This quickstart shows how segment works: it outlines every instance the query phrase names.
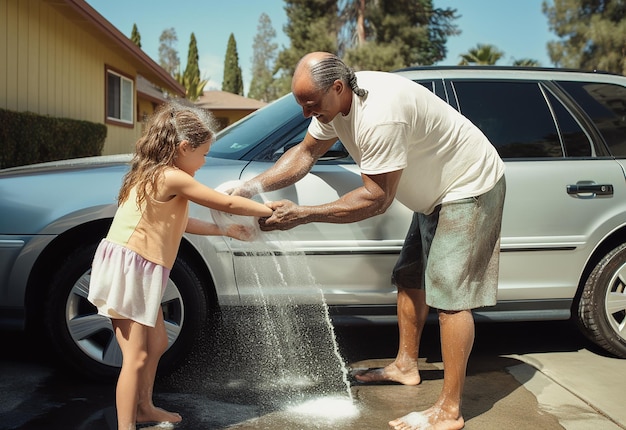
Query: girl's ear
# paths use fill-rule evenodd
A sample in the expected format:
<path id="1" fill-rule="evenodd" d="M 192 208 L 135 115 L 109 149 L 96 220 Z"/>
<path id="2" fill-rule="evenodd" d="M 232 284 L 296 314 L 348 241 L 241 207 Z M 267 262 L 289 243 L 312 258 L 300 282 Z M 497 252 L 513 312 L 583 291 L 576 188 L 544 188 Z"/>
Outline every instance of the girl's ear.
<path id="1" fill-rule="evenodd" d="M 183 153 L 186 152 L 191 149 L 191 147 L 188 140 L 183 140 L 178 144 L 179 151 Z"/>

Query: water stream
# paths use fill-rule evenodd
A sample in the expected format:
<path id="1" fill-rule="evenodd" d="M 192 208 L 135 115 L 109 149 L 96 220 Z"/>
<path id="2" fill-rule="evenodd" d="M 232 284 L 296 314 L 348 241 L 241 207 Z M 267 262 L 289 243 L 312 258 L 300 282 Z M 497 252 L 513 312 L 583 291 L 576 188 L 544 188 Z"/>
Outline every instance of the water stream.
<path id="1" fill-rule="evenodd" d="M 206 366 L 219 370 L 205 380 L 204 387 L 219 385 L 224 392 L 222 396 L 232 402 L 246 402 L 253 397 L 263 413 L 279 412 L 327 423 L 355 418 L 359 413 L 351 392 L 347 369 L 339 349 L 322 290 L 316 283 L 307 263 L 307 257 L 290 246 L 291 232 L 260 232 L 254 241 L 244 243 L 225 238 L 231 252 L 237 252 L 237 284 L 246 288 L 248 298 L 244 306 L 232 306 L 222 310 L 219 321 L 218 336 L 211 340 L 209 348 L 214 352 L 206 358 Z M 230 222 L 250 222 L 251 217 L 226 216 L 212 211 L 212 216 L 218 225 Z"/>

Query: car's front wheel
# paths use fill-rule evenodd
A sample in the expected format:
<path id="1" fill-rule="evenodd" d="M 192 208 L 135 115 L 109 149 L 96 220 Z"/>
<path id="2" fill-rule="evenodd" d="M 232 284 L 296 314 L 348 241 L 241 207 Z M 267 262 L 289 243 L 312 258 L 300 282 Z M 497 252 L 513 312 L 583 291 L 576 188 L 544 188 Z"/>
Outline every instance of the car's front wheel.
<path id="1" fill-rule="evenodd" d="M 610 352 L 620 357 L 626 358 L 626 244 L 622 244 L 607 254 L 597 265 L 591 273 L 584 286 L 579 304 L 578 315 L 578 321 L 584 334 L 595 343 Z"/>
<path id="2" fill-rule="evenodd" d="M 110 319 L 97 314 L 96 308 L 87 300 L 91 265 L 97 244 L 91 244 L 77 249 L 69 256 L 53 275 L 44 313 L 44 323 L 51 343 L 61 359 L 70 368 L 90 377 L 101 379 L 113 378 L 118 374 L 122 361 L 121 351 L 114 336 Z M 185 357 L 207 321 L 207 316 L 210 309 L 208 300 L 198 276 L 192 267 L 179 257 L 171 271 L 167 287 L 162 300 L 162 304 L 169 345 L 160 362 L 160 371 L 167 373 L 175 369 Z"/>

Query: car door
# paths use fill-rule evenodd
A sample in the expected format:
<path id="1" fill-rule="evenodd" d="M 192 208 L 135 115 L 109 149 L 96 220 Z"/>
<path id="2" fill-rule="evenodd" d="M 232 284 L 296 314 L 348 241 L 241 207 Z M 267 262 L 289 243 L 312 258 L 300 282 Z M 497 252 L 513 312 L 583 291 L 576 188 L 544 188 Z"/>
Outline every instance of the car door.
<path id="1" fill-rule="evenodd" d="M 466 80 L 458 79 L 447 82 L 457 98 L 459 110 L 479 127 L 489 138 L 505 161 L 507 189 L 502 230 L 502 244 L 499 291 L 499 303 L 513 300 L 536 301 L 529 309 L 537 309 L 536 300 L 551 301 L 550 308 L 560 308 L 567 314 L 586 263 L 597 244 L 622 222 L 626 210 L 626 192 L 622 167 L 607 152 L 597 131 L 588 123 L 586 114 L 579 112 L 579 106 L 572 102 L 559 86 L 549 82 L 510 80 Z"/>
<path id="2" fill-rule="evenodd" d="M 279 260 L 287 265 L 300 264 L 302 275 L 287 283 L 288 287 L 264 287 L 268 297 L 276 295 L 303 295 L 302 284 L 313 282 L 323 290 L 325 299 L 329 305 L 396 305 L 396 289 L 391 283 L 391 273 L 402 247 L 406 233 L 411 222 L 412 212 L 399 202 L 394 201 L 384 214 L 350 224 L 310 223 L 275 235 L 277 246 L 305 254 L 307 259 L 289 262 L 287 257 Z M 264 195 L 264 199 L 273 200 L 288 199 L 300 205 L 318 205 L 334 201 L 343 195 L 363 185 L 360 170 L 348 155 L 332 157 L 327 155 L 318 161 L 310 173 L 294 185 Z M 309 120 L 305 120 L 294 133 L 291 139 L 278 145 L 267 161 L 258 158 L 247 166 L 242 175 L 243 180 L 249 179 L 266 170 L 287 148 L 300 142 L 304 137 Z M 249 267 L 245 252 L 235 252 L 235 265 L 240 295 L 253 297 L 256 280 L 244 276 Z M 444 99 L 445 95 L 442 80 L 425 80 L 420 83 Z M 280 264 L 273 255 L 268 255 L 265 264 L 274 266 Z"/>
<path id="3" fill-rule="evenodd" d="M 312 223 L 299 226 L 288 231 L 265 235 L 265 239 L 273 242 L 279 252 L 279 263 L 274 255 L 267 256 L 265 264 L 289 267 L 298 264 L 301 277 L 297 276 L 288 283 L 288 287 L 263 287 L 269 297 L 287 294 L 295 297 L 307 292 L 301 288 L 312 285 L 322 288 L 326 302 L 333 305 L 395 304 L 395 290 L 390 281 L 391 271 L 401 248 L 411 217 L 411 212 L 398 202 L 394 202 L 385 214 L 348 224 Z M 346 153 L 343 157 L 334 159 L 321 159 L 314 167 L 311 172 L 295 184 L 280 190 L 263 194 L 263 198 L 272 201 L 286 199 L 301 205 L 318 205 L 331 202 L 352 190 L 363 185 L 359 169 Z M 281 155 L 285 148 L 300 142 L 306 131 L 307 120 L 299 133 L 283 146 L 277 149 L 271 162 L 253 161 L 246 168 L 242 176 L 243 180 L 249 179 L 271 167 L 273 161 Z M 238 276 L 238 287 L 241 296 L 252 295 L 256 287 L 253 279 L 247 282 L 243 276 Z M 249 264 L 244 254 L 235 252 L 240 258 L 235 257 L 235 272 L 244 273 Z M 306 255 L 305 259 L 289 258 L 289 253 L 300 253 Z"/>

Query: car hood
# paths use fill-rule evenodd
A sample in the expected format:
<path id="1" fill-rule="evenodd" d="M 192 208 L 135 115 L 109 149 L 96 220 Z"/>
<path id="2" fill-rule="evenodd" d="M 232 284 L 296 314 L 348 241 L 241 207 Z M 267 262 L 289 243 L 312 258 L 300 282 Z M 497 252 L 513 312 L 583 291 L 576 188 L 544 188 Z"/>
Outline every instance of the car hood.
<path id="1" fill-rule="evenodd" d="M 0 170 L 0 216 L 0 235 L 33 234 L 56 234 L 78 219 L 83 222 L 112 217 L 117 206 L 117 197 L 132 154 L 83 158 L 43 163 Z M 224 181 L 239 179 L 240 173 L 248 162 L 208 157 L 206 163 L 196 174 L 196 179 L 210 187 L 215 187 Z"/>
<path id="2" fill-rule="evenodd" d="M 129 163 L 132 158 L 132 154 L 115 154 L 117 155 L 96 156 L 53 161 L 14 167 L 0 170 L 0 177 L 7 176 L 11 176 L 21 174 L 32 174 L 56 171 L 62 171 L 74 169 L 79 169 L 117 165 L 124 165 Z"/>

